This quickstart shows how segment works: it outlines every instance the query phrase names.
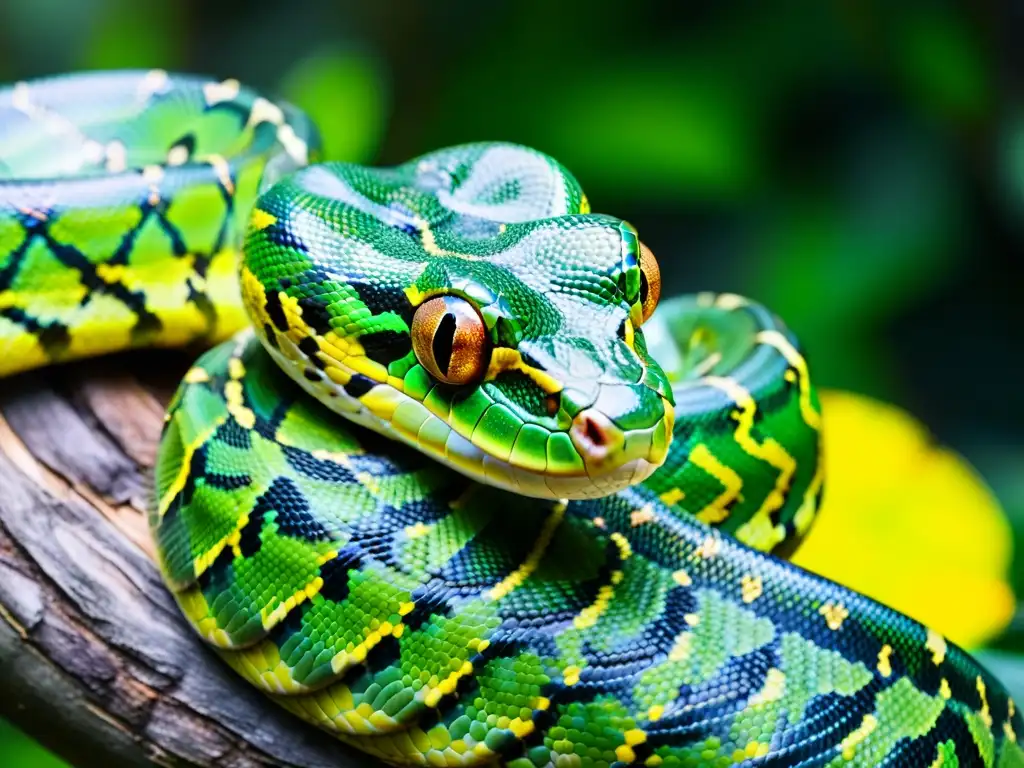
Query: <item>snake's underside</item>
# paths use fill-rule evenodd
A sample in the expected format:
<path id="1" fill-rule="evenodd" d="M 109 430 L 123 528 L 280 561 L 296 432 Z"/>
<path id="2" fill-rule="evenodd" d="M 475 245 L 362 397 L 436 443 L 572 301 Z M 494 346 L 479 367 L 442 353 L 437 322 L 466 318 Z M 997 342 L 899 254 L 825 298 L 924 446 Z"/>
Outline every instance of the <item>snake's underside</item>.
<path id="1" fill-rule="evenodd" d="M 151 524 L 165 578 L 189 621 L 236 671 L 283 706 L 360 749 L 394 764 L 554 766 L 1024 766 L 1024 721 L 1001 685 L 960 649 L 911 619 L 780 560 L 810 528 L 821 491 L 818 402 L 798 343 L 769 311 L 737 296 L 701 294 L 658 302 L 658 265 L 627 222 L 593 214 L 575 179 L 550 158 L 511 144 L 477 144 L 440 151 L 388 170 L 330 163 L 302 169 L 317 141 L 304 117 L 239 86 L 149 72 L 47 80 L 0 91 L 0 374 L 117 348 L 223 337 L 243 323 L 232 267 L 247 228 L 239 285 L 252 327 L 205 354 L 190 370 L 170 406 L 160 449 Z"/>

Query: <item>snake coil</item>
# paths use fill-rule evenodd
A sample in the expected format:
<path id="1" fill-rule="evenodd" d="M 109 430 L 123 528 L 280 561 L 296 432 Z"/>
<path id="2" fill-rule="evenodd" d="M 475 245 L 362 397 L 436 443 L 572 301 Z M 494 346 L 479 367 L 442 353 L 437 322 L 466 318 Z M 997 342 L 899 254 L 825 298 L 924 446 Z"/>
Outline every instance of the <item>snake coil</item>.
<path id="1" fill-rule="evenodd" d="M 794 336 L 766 309 L 739 296 L 702 294 L 660 300 L 661 270 L 631 224 L 593 212 L 574 177 L 551 158 L 524 147 L 489 142 L 448 148 L 386 170 L 316 161 L 317 134 L 305 115 L 239 84 L 148 71 L 63 76 L 0 89 L 0 375 L 133 346 L 223 341 L 194 363 L 170 404 L 159 452 L 151 526 L 165 580 L 192 626 L 237 672 L 281 705 L 362 750 L 392 764 L 548 766 L 1024 766 L 1024 721 L 1003 688 L 963 651 L 907 617 L 780 560 L 811 527 L 821 491 L 819 405 L 805 359 Z"/>

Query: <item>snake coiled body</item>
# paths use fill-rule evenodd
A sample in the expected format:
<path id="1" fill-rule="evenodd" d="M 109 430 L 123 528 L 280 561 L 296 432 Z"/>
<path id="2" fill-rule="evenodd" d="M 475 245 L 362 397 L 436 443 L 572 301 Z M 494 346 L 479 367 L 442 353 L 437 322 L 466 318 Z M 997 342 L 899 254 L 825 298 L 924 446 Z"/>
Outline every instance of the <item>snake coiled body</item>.
<path id="1" fill-rule="evenodd" d="M 509 144 L 477 144 L 443 150 L 388 170 L 333 163 L 303 167 L 316 151 L 315 132 L 302 115 L 234 84 L 129 72 L 24 84 L 0 93 L 0 280 L 0 374 L 137 344 L 176 344 L 225 336 L 243 324 L 239 295 L 251 327 L 206 353 L 189 371 L 169 408 L 159 456 L 151 524 L 165 578 L 189 621 L 236 671 L 283 706 L 360 749 L 397 765 L 614 765 L 1024 765 L 1021 716 L 1001 686 L 964 652 L 905 616 L 778 559 L 810 529 L 822 486 L 818 455 L 819 407 L 806 362 L 795 339 L 769 311 L 737 296 L 705 294 L 659 301 L 657 263 L 627 222 L 594 213 L 573 176 L 545 155 Z M 239 279 L 232 276 L 245 233 Z"/>

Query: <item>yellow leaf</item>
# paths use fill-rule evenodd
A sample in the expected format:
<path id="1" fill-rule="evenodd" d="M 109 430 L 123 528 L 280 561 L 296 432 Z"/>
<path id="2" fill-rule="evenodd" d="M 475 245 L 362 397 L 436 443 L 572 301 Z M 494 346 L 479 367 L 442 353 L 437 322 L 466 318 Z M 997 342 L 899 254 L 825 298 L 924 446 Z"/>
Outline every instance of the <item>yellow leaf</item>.
<path id="1" fill-rule="evenodd" d="M 909 615 L 961 645 L 975 648 L 1004 630 L 1014 611 L 1015 599 L 1007 580 L 1012 554 L 1011 530 L 997 499 L 970 465 L 955 453 L 937 446 L 921 424 L 898 408 L 854 394 L 830 391 L 822 392 L 824 455 L 826 478 L 824 503 L 815 525 L 793 559 L 795 563 L 867 595 Z"/>

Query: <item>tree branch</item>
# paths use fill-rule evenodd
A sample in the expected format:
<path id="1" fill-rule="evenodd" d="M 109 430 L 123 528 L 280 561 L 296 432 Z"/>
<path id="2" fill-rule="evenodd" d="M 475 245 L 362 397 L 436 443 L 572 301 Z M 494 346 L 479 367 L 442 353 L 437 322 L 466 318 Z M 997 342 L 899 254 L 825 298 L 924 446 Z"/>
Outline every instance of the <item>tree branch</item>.
<path id="1" fill-rule="evenodd" d="M 64 366 L 0 382 L 0 713 L 76 766 L 196 765 L 241 768 L 266 765 L 314 767 L 371 765 L 370 761 L 275 706 L 235 675 L 194 634 L 163 585 L 153 559 L 146 519 L 154 456 L 166 402 L 189 361 L 184 354 L 147 352 L 107 361 Z M 146 376 L 145 371 L 163 371 L 164 375 Z"/>

